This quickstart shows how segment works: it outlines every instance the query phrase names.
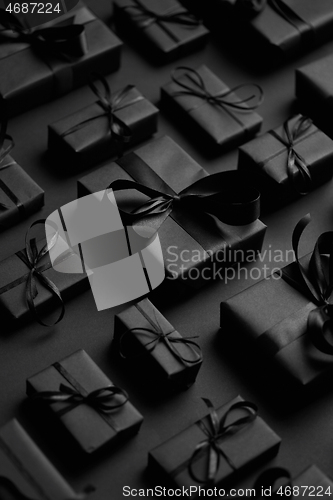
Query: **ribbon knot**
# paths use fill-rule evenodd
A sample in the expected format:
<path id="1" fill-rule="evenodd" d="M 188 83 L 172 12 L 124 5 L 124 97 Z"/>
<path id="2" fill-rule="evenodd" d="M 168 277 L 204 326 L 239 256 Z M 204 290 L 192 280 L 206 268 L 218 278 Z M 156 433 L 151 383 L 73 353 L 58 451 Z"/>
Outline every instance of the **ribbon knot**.
<path id="1" fill-rule="evenodd" d="M 202 419 L 198 424 L 200 428 L 207 438 L 197 444 L 188 465 L 190 475 L 197 483 L 214 484 L 220 465 L 221 457 L 228 463 L 233 470 L 236 470 L 236 466 L 224 451 L 221 446 L 221 441 L 230 436 L 237 433 L 248 426 L 256 419 L 258 411 L 257 406 L 251 402 L 241 401 L 233 404 L 220 420 L 212 402 L 208 399 L 202 398 L 209 410 L 208 420 L 210 424 L 207 426 Z M 207 472 L 204 478 L 198 476 L 194 471 L 195 462 L 204 455 L 208 455 L 208 463 Z M 235 410 L 244 410 L 248 415 L 241 417 L 229 424 L 226 423 L 228 418 Z"/>

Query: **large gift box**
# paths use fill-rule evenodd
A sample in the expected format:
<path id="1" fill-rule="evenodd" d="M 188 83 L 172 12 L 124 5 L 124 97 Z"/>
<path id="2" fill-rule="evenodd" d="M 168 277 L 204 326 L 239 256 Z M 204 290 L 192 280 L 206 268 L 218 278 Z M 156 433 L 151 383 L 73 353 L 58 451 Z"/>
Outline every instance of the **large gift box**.
<path id="1" fill-rule="evenodd" d="M 0 230 L 10 227 L 40 209 L 44 204 L 44 191 L 16 162 L 9 154 L 0 161 Z"/>
<path id="2" fill-rule="evenodd" d="M 27 498 L 37 500 L 74 500 L 84 497 L 80 495 L 77 495 L 69 485 L 49 461 L 15 418 L 0 429 L 0 494 L 1 498 Z"/>
<path id="3" fill-rule="evenodd" d="M 312 62 L 296 70 L 296 95 L 300 103 L 303 110 L 317 122 L 330 137 L 333 137 L 333 127 L 331 117 L 333 110 L 333 54 Z"/>
<path id="4" fill-rule="evenodd" d="M 127 32 L 132 32 L 136 43 L 142 42 L 144 48 L 149 51 L 149 54 L 156 55 L 159 59 L 164 61 L 180 57 L 203 46 L 207 41 L 209 32 L 201 22 L 179 3 L 178 0 L 114 0 L 114 6 L 115 20 L 119 28 Z"/>
<path id="5" fill-rule="evenodd" d="M 107 81 L 103 79 L 100 86 L 92 85 L 92 89 L 98 97 L 98 101 L 48 126 L 48 146 L 51 153 L 57 157 L 66 158 L 66 164 L 71 165 L 76 169 L 89 167 L 117 154 L 122 154 L 124 146 L 130 147 L 153 135 L 157 130 L 158 109 L 143 96 L 135 86 L 130 85 L 112 94 Z"/>
<path id="6" fill-rule="evenodd" d="M 184 284 L 197 288 L 212 279 L 222 277 L 219 272 L 224 266 L 234 264 L 240 259 L 246 259 L 247 253 L 255 254 L 260 251 L 265 233 L 266 227 L 259 219 L 259 193 L 244 183 L 244 179 L 235 172 L 224 172 L 208 176 L 207 172 L 170 138 L 166 136 L 155 140 L 118 160 L 104 166 L 82 178 L 78 182 L 78 196 L 82 197 L 110 187 L 123 189 L 115 192 L 119 210 L 128 213 L 148 202 L 148 208 L 143 217 L 143 225 L 148 214 L 156 215 L 156 226 L 162 247 L 167 277 L 172 280 L 182 280 Z M 135 216 L 140 219 L 140 214 Z"/>
<path id="7" fill-rule="evenodd" d="M 231 89 L 209 69 L 204 64 L 195 70 L 188 68 L 177 68 L 172 74 L 172 81 L 162 87 L 161 92 L 162 102 L 168 110 L 180 118 L 182 123 L 195 126 L 201 139 L 206 138 L 214 145 L 231 147 L 237 146 L 253 137 L 260 129 L 263 119 L 253 110 L 260 105 L 262 94 L 260 87 L 250 84 L 241 85 Z M 237 94 L 237 90 L 242 88 L 243 97 Z"/>
<path id="8" fill-rule="evenodd" d="M 5 25 L 6 30 L 1 32 L 0 49 L 0 94 L 8 104 L 8 109 L 11 116 L 25 111 L 71 91 L 87 82 L 87 78 L 90 73 L 95 72 L 106 74 L 119 68 L 120 62 L 120 51 L 122 43 L 89 9 L 80 4 L 78 8 L 65 14 L 58 22 L 54 20 L 31 32 L 24 31 L 23 27 L 18 25 L 13 32 L 10 27 Z M 59 30 L 51 31 L 58 26 Z"/>
<path id="9" fill-rule="evenodd" d="M 186 388 L 194 383 L 202 362 L 202 355 L 200 347 L 196 342 L 196 337 L 183 337 L 147 298 L 130 307 L 115 316 L 113 347 L 128 364 L 132 369 L 134 373 L 140 373 L 145 369 L 150 375 L 154 374 L 158 379 L 169 382 L 174 385 Z"/>
<path id="10" fill-rule="evenodd" d="M 65 240 L 58 235 L 56 248 L 47 245 L 45 238 L 38 241 L 27 232 L 26 239 L 26 247 L 0 262 L 0 307 L 5 318 L 12 322 L 26 321 L 32 318 L 45 325 L 42 315 L 46 312 L 57 310 L 51 315 L 57 317 L 56 323 L 60 321 L 64 314 L 64 301 L 89 288 L 89 283 L 86 274 L 61 274 L 54 270 L 50 258 L 50 251 L 54 252 L 53 257 L 58 263 L 69 262 L 75 267 L 80 264 L 78 257 L 69 248 Z"/>
<path id="11" fill-rule="evenodd" d="M 311 120 L 301 115 L 298 115 L 286 121 L 284 125 L 270 131 L 256 138 L 239 148 L 239 154 L 238 169 L 248 176 L 249 180 L 260 190 L 263 209 L 279 206 L 289 202 L 308 192 L 331 179 L 333 172 L 333 141 L 313 124 Z"/>
<path id="12" fill-rule="evenodd" d="M 192 497 L 196 496 L 200 485 L 203 489 L 206 485 L 211 488 L 236 477 L 250 466 L 254 466 L 261 461 L 265 462 L 278 451 L 281 440 L 267 424 L 257 414 L 256 406 L 244 400 L 239 396 L 215 410 L 209 400 L 205 400 L 210 412 L 207 416 L 155 448 L 149 453 L 148 466 L 152 473 L 163 476 L 166 481 L 174 486 L 188 488 L 192 487 Z"/>
<path id="13" fill-rule="evenodd" d="M 299 259 L 297 253 L 297 245 L 302 228 L 308 223 L 309 217 L 305 216 L 296 227 L 293 235 L 294 249 L 296 261 L 231 298 L 221 304 L 221 326 L 222 332 L 230 329 L 238 335 L 264 360 L 271 360 L 299 386 L 305 386 L 320 380 L 325 376 L 333 372 L 333 347 L 324 335 L 329 329 L 329 320 L 332 306 L 328 305 L 331 283 L 329 276 L 329 256 L 332 250 L 332 233 L 323 233 L 319 238 L 313 252 Z"/>
<path id="14" fill-rule="evenodd" d="M 87 453 L 91 453 L 108 443 L 117 441 L 138 432 L 143 420 L 142 416 L 128 400 L 126 392 L 115 386 L 88 355 L 85 351 L 80 350 L 40 372 L 27 380 L 27 394 L 37 402 L 48 405 L 74 439 L 81 449 Z"/>

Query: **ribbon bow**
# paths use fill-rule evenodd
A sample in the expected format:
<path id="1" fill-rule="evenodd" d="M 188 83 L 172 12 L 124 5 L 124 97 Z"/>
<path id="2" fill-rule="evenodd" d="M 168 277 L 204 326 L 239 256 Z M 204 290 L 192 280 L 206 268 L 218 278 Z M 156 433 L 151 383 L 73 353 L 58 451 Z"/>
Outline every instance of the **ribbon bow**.
<path id="1" fill-rule="evenodd" d="M 190 13 L 187 9 L 179 8 L 173 9 L 164 13 L 157 13 L 143 5 L 139 4 L 135 5 L 129 5 L 122 8 L 129 11 L 132 10 L 136 19 L 140 24 L 142 28 L 146 28 L 153 24 L 157 22 L 171 23 L 180 24 L 186 26 L 195 28 L 199 26 L 201 22 L 194 14 Z"/>
<path id="2" fill-rule="evenodd" d="M 309 213 L 299 221 L 294 230 L 292 238 L 292 246 L 295 254 L 297 266 L 300 273 L 300 281 L 304 294 L 305 292 L 318 307 L 309 313 L 307 325 L 310 338 L 315 347 L 322 352 L 328 354 L 333 355 L 333 344 L 329 342 L 325 334 L 330 326 L 330 333 L 332 336 L 333 305 L 329 302 L 333 289 L 333 231 L 327 232 L 320 235 L 315 245 L 309 264 L 307 272 L 299 260 L 298 251 L 299 241 L 304 230 L 311 221 L 311 217 Z M 295 280 L 284 271 L 283 278 L 293 286 L 299 289 L 299 280 Z M 328 273 L 324 261 L 328 262 Z"/>
<path id="3" fill-rule="evenodd" d="M 104 112 L 85 120 L 65 131 L 61 136 L 64 137 L 80 130 L 93 121 L 100 118 L 105 117 L 108 119 L 108 125 L 111 135 L 111 140 L 115 140 L 122 144 L 127 143 L 130 141 L 132 134 L 131 129 L 115 115 L 116 112 L 144 99 L 141 95 L 134 98 L 127 102 L 124 102 L 134 87 L 133 85 L 127 85 L 124 89 L 119 92 L 112 94 L 110 87 L 107 81 L 103 76 L 95 74 L 95 78 L 101 83 L 102 89 L 95 85 L 93 81 L 90 82 L 89 86 L 98 99 L 98 103 Z M 120 155 L 122 155 L 122 150 Z"/>
<path id="4" fill-rule="evenodd" d="M 164 332 L 158 320 L 158 319 L 154 310 L 155 322 L 154 322 L 149 318 L 147 318 L 152 325 L 152 328 L 144 328 L 138 327 L 129 329 L 122 334 L 119 341 L 119 349 L 121 357 L 125 359 L 129 357 L 124 352 L 122 346 L 124 340 L 128 333 L 137 331 L 140 332 L 146 332 L 154 338 L 143 346 L 146 350 L 144 354 L 153 352 L 160 342 L 164 342 L 165 344 L 176 358 L 183 363 L 195 364 L 203 360 L 200 346 L 192 340 L 199 337 L 198 336 L 188 337 L 172 337 L 172 335 L 176 330 L 174 329 L 168 332 Z M 190 352 L 195 356 L 191 359 L 186 358 L 180 354 L 174 344 L 184 344 L 188 347 Z"/>
<path id="5" fill-rule="evenodd" d="M 0 24 L 4 27 L 0 32 L 0 36 L 15 42 L 27 43 L 37 49 L 55 54 L 69 60 L 73 57 L 77 58 L 83 56 L 87 51 L 85 35 L 85 29 L 83 25 L 73 24 L 74 18 L 71 18 L 61 25 L 51 27 L 32 30 L 26 29 L 15 15 L 0 8 Z"/>
<path id="6" fill-rule="evenodd" d="M 288 177 L 293 186 L 300 195 L 304 195 L 308 193 L 311 188 L 312 180 L 311 174 L 308 168 L 305 160 L 295 149 L 295 142 L 304 135 L 312 125 L 312 121 L 308 118 L 302 115 L 295 123 L 291 129 L 290 126 L 289 120 L 285 121 L 283 126 L 286 138 L 286 139 L 279 136 L 274 130 L 270 131 L 273 136 L 287 148 L 288 155 L 287 160 L 287 169 Z"/>
<path id="7" fill-rule="evenodd" d="M 109 386 L 95 390 L 85 395 L 73 388 L 63 384 L 61 384 L 58 391 L 45 391 L 34 394 L 32 398 L 36 400 L 42 400 L 48 403 L 68 403 L 70 407 L 65 410 L 66 412 L 80 405 L 85 404 L 93 408 L 98 412 L 103 413 L 109 413 L 125 405 L 129 398 L 127 393 L 123 390 L 114 386 Z"/>
<path id="8" fill-rule="evenodd" d="M 248 112 L 252 111 L 262 104 L 263 100 L 263 90 L 258 84 L 241 84 L 227 91 L 220 92 L 215 95 L 209 92 L 203 79 L 199 73 L 192 68 L 184 66 L 180 66 L 173 71 L 171 75 L 172 80 L 183 89 L 173 94 L 175 97 L 185 95 L 195 96 L 200 98 L 215 106 L 218 106 L 222 108 L 229 107 L 238 110 Z M 228 97 L 242 88 L 251 89 L 251 88 L 256 89 L 254 93 L 243 99 L 236 101 L 232 101 L 228 100 Z M 188 84 L 181 80 L 177 73 L 181 71 L 186 71 L 182 76 L 186 76 L 194 85 Z M 248 104 L 253 101 L 252 105 Z"/>
<path id="9" fill-rule="evenodd" d="M 189 463 L 189 472 L 192 478 L 198 483 L 213 484 L 219 469 L 221 457 L 225 459 L 232 469 L 236 469 L 235 465 L 223 450 L 221 446 L 221 442 L 228 437 L 234 435 L 254 421 L 257 417 L 258 409 L 256 405 L 247 401 L 241 401 L 233 404 L 220 420 L 215 409 L 210 399 L 202 398 L 209 410 L 209 420 L 210 426 L 208 426 L 202 421 L 199 422 L 199 426 L 206 436 L 206 439 L 197 444 Z M 193 468 L 195 462 L 203 453 L 208 454 L 208 468 L 206 478 L 200 478 L 194 473 Z M 246 411 L 247 415 L 239 418 L 230 424 L 226 424 L 227 419 L 233 411 L 238 409 Z"/>

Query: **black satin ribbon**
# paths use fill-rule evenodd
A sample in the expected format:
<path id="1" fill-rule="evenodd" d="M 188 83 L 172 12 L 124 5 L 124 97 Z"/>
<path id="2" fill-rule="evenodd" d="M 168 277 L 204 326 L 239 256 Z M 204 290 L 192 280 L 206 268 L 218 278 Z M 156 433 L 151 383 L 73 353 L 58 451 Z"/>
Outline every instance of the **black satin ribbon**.
<path id="1" fill-rule="evenodd" d="M 281 137 L 274 129 L 268 132 L 287 148 L 288 155 L 287 160 L 287 172 L 290 183 L 294 190 L 296 190 L 298 194 L 305 195 L 312 189 L 312 177 L 305 159 L 295 150 L 295 142 L 301 138 L 309 129 L 313 124 L 311 120 L 305 116 L 301 116 L 290 129 L 290 119 L 286 120 L 283 125 L 285 136 L 285 138 Z"/>
<path id="2" fill-rule="evenodd" d="M 132 133 L 129 127 L 115 115 L 115 113 L 138 102 L 143 100 L 144 96 L 137 96 L 125 102 L 134 87 L 133 85 L 128 85 L 122 90 L 112 95 L 112 94 L 109 84 L 105 78 L 101 75 L 93 75 L 101 85 L 103 88 L 99 88 L 92 80 L 89 85 L 89 86 L 98 99 L 98 103 L 104 112 L 83 121 L 72 127 L 63 133 L 60 137 L 65 137 L 80 130 L 90 123 L 100 118 L 105 117 L 107 118 L 111 141 L 117 141 L 123 148 L 123 145 L 131 140 Z M 123 153 L 121 148 L 120 155 L 121 157 Z"/>
<path id="3" fill-rule="evenodd" d="M 45 224 L 46 220 L 38 220 L 33 223 L 28 230 L 25 237 L 25 249 L 16 253 L 16 254 L 28 268 L 29 272 L 0 289 L 0 295 L 10 290 L 23 283 L 27 283 L 25 291 L 27 304 L 31 313 L 40 325 L 50 327 L 54 326 L 60 322 L 64 316 L 65 312 L 65 306 L 59 290 L 53 282 L 43 274 L 47 270 L 53 267 L 51 263 L 40 266 L 40 262 L 56 244 L 57 240 L 59 236 L 57 228 L 55 228 L 56 232 L 52 242 L 43 246 L 41 250 L 38 251 L 36 239 L 29 239 L 31 229 L 38 224 Z M 57 320 L 50 324 L 45 323 L 41 318 L 34 302 L 38 294 L 37 281 L 54 295 L 58 300 L 61 306 L 61 310 Z M 61 263 L 72 255 L 76 255 L 71 251 L 63 253 L 65 254 L 56 260 L 55 264 Z M 48 220 L 47 224 L 52 224 Z"/>
<path id="4" fill-rule="evenodd" d="M 124 331 L 119 340 L 119 350 L 121 357 L 125 359 L 127 358 L 140 357 L 146 355 L 144 354 L 152 353 L 160 342 L 164 342 L 165 344 L 176 359 L 185 364 L 195 364 L 202 361 L 202 354 L 200 346 L 192 339 L 198 338 L 198 336 L 186 337 L 172 337 L 172 334 L 177 330 L 173 329 L 168 332 L 164 331 L 157 318 L 155 310 L 153 312 L 155 321 L 137 304 L 136 306 L 139 311 L 150 324 L 153 328 L 147 328 L 137 327 Z M 134 356 L 129 356 L 124 353 L 123 346 L 124 339 L 131 332 L 146 332 L 152 339 L 143 345 L 146 351 Z M 182 356 L 176 347 L 177 344 L 182 344 L 186 345 L 190 353 L 194 356 L 190 359 Z"/>
<path id="5" fill-rule="evenodd" d="M 276 498 L 280 498 L 286 496 L 277 494 L 277 490 L 274 487 L 276 482 L 282 479 L 287 480 L 284 484 L 284 486 L 292 486 L 291 475 L 289 471 L 283 468 L 278 467 L 274 467 L 266 470 L 258 477 L 254 485 L 254 490 L 255 488 L 257 498 L 262 498 L 260 492 L 261 494 L 262 489 L 266 489 L 271 488 L 272 493 L 270 497 Z"/>
<path id="6" fill-rule="evenodd" d="M 233 470 L 237 469 L 235 465 L 223 450 L 221 445 L 225 439 L 229 438 L 243 429 L 249 426 L 256 418 L 258 413 L 258 409 L 256 405 L 247 401 L 241 401 L 233 404 L 220 420 L 218 415 L 210 399 L 202 398 L 209 410 L 209 426 L 207 426 L 202 419 L 198 424 L 207 438 L 198 443 L 188 464 L 188 468 L 191 478 L 198 483 L 209 484 L 214 484 L 219 469 L 221 457 L 228 463 Z M 203 454 L 208 454 L 208 468 L 205 478 L 199 478 L 193 470 L 194 464 Z M 228 418 L 235 410 L 243 410 L 247 412 L 247 415 L 239 418 L 230 424 L 225 424 Z"/>
<path id="7" fill-rule="evenodd" d="M 194 96 L 199 98 L 214 106 L 224 108 L 222 109 L 230 108 L 235 111 L 240 111 L 251 112 L 257 108 L 262 104 L 264 95 L 261 87 L 256 84 L 241 84 L 229 90 L 220 92 L 216 94 L 210 93 L 202 77 L 195 69 L 185 66 L 179 66 L 171 74 L 172 81 L 183 89 L 172 94 L 176 97 L 185 95 Z M 234 101 L 231 101 L 227 98 L 239 90 L 244 88 L 249 90 L 253 89 L 255 91 L 252 94 L 242 99 Z M 186 83 L 182 79 L 185 75 L 189 79 L 190 83 Z M 236 117 L 232 114 L 232 115 L 236 120 Z"/>
<path id="8" fill-rule="evenodd" d="M 64 384 L 60 384 L 59 391 L 43 391 L 32 395 L 32 400 L 41 400 L 49 404 L 58 403 L 66 403 L 69 405 L 64 409 L 56 413 L 61 416 L 71 411 L 78 406 L 84 404 L 90 406 L 99 413 L 110 413 L 125 405 L 129 398 L 127 393 L 123 390 L 114 386 L 108 386 L 91 392 L 87 394 L 83 394 L 73 387 L 70 387 Z M 122 396 L 123 399 L 119 400 L 118 396 Z"/>
<path id="9" fill-rule="evenodd" d="M 0 42 L 1 37 L 7 41 L 23 43 L 26 43 L 43 53 L 49 53 L 68 60 L 75 58 L 82 57 L 87 51 L 85 33 L 85 26 L 73 23 L 74 17 L 67 20 L 68 25 L 54 26 L 32 30 L 28 30 L 15 15 L 0 8 L 0 25 L 4 26 L 0 31 Z"/>

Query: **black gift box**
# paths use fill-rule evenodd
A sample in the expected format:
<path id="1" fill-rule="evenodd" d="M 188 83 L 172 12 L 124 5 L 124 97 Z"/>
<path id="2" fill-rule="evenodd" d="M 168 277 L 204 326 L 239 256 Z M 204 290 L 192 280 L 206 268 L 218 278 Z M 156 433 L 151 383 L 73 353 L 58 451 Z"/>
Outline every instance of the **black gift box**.
<path id="1" fill-rule="evenodd" d="M 160 379 L 182 387 L 187 387 L 193 384 L 195 380 L 202 363 L 202 357 L 199 349 L 191 349 L 191 345 L 178 340 L 184 339 L 181 335 L 149 300 L 145 299 L 121 312 L 115 316 L 114 331 L 114 348 L 126 358 L 131 365 L 136 361 L 138 366 L 145 367 L 152 374 Z M 159 333 L 166 334 L 171 345 L 163 341 L 159 341 Z M 181 359 L 174 354 L 173 349 L 177 352 Z"/>
<path id="2" fill-rule="evenodd" d="M 219 486 L 222 482 L 233 479 L 247 468 L 267 459 L 277 453 L 281 440 L 274 432 L 258 415 L 253 421 L 239 431 L 218 440 L 218 445 L 222 450 L 224 455 L 221 454 L 219 467 L 213 484 L 208 487 Z M 210 425 L 209 419 L 205 417 L 154 449 L 149 453 L 148 466 L 152 473 L 162 475 L 173 486 L 189 488 L 193 486 L 206 486 L 196 481 L 189 472 L 189 462 L 197 446 L 207 439 L 207 435 L 201 428 L 202 422 L 208 429 Z M 196 475 L 204 478 L 206 472 L 208 453 L 202 453 L 195 461 Z M 242 402 L 243 398 L 239 396 L 216 410 L 219 420 L 223 417 L 230 408 L 236 403 Z M 225 423 L 226 426 L 247 415 L 242 408 L 237 408 L 229 414 Z"/>
<path id="3" fill-rule="evenodd" d="M 10 227 L 40 209 L 44 204 L 44 191 L 33 180 L 15 161 L 12 157 L 7 155 L 0 164 L 0 230 Z"/>
<path id="4" fill-rule="evenodd" d="M 108 116 L 103 116 L 103 108 L 96 102 L 48 126 L 48 144 L 50 152 L 58 157 L 66 158 L 66 163 L 78 169 L 89 167 L 117 154 L 122 148 L 122 142 L 111 134 Z M 128 127 L 130 134 L 130 140 L 126 143 L 126 147 L 130 147 L 153 135 L 157 130 L 158 109 L 146 99 L 142 95 L 134 86 L 128 92 L 117 106 L 117 110 L 113 114 L 113 118 L 122 126 Z M 116 101 L 121 91 L 112 94 L 112 99 Z"/>
<path id="5" fill-rule="evenodd" d="M 310 340 L 307 329 L 308 314 L 317 307 L 300 291 L 283 279 L 280 272 L 275 272 L 272 276 L 257 283 L 221 304 L 221 326 L 222 332 L 230 329 L 240 335 L 243 340 L 248 340 L 248 345 L 253 347 L 260 357 L 269 361 L 274 360 L 275 364 L 292 378 L 298 385 L 304 386 L 318 380 L 331 373 L 333 368 L 332 356 L 319 351 Z M 282 269 L 295 278 L 295 282 L 300 280 L 297 266 L 294 262 Z M 310 253 L 299 260 L 304 267 L 308 268 Z"/>
<path id="6" fill-rule="evenodd" d="M 227 265 L 232 265 L 245 256 L 247 252 L 256 253 L 260 251 L 265 233 L 267 227 L 258 219 L 252 223 L 240 226 L 234 226 L 220 222 L 218 231 L 212 227 L 204 215 L 187 213 L 176 221 L 173 214 L 169 216 L 158 230 L 158 234 L 162 247 L 167 277 L 171 280 L 182 280 L 184 284 L 196 288 L 206 283 L 216 275 L 220 277 L 218 271 Z M 181 148 L 169 137 L 164 136 L 136 150 L 135 154 L 127 155 L 122 159 L 128 164 L 114 162 L 102 167 L 78 181 L 78 196 L 82 197 L 106 189 L 113 181 L 121 179 L 140 182 L 159 191 L 165 182 L 174 191 L 178 193 L 196 181 L 207 177 L 207 172 L 201 167 Z M 130 210 L 148 200 L 144 195 L 129 190 L 116 195 L 119 208 L 125 207 Z M 140 169 L 136 164 L 139 160 Z"/>
<path id="7" fill-rule="evenodd" d="M 9 115 L 12 116 L 28 110 L 34 107 L 45 103 L 54 98 L 62 95 L 86 83 L 89 74 L 94 72 L 106 74 L 116 70 L 120 64 L 120 52 L 122 43 L 107 27 L 103 22 L 96 18 L 92 12 L 81 4 L 79 8 L 68 13 L 59 20 L 60 27 L 67 20 L 75 24 L 84 25 L 84 31 L 83 35 L 86 53 L 77 57 L 57 55 L 49 52 L 44 47 L 41 52 L 27 43 L 15 42 L 2 38 L 0 45 L 0 94 L 7 102 Z M 43 28 L 57 26 L 57 22 L 54 21 L 43 26 Z"/>
<path id="8" fill-rule="evenodd" d="M 262 209 L 280 206 L 293 200 L 331 179 L 333 172 L 333 141 L 312 123 L 304 117 L 298 115 L 287 121 L 290 132 L 296 130 L 302 119 L 305 126 L 304 132 L 299 134 L 292 144 L 288 140 L 285 128 L 281 126 L 258 137 L 239 148 L 239 154 L 238 169 L 248 176 L 249 180 L 261 191 Z M 296 176 L 295 182 L 288 173 L 288 153 L 292 150 L 303 160 L 310 173 L 311 181 L 302 179 L 301 173 L 296 166 L 292 168 Z"/>
<path id="9" fill-rule="evenodd" d="M 27 298 L 27 283 L 32 270 L 26 263 L 26 248 L 9 257 L 0 262 L 0 306 L 5 316 L 12 321 L 26 321 L 34 317 L 29 308 Z M 89 288 L 89 282 L 86 274 L 65 274 L 55 271 L 52 266 L 48 252 L 39 261 L 36 267 L 43 275 L 54 283 L 60 292 L 61 296 L 64 301 Z M 36 310 L 39 315 L 47 310 L 59 309 L 59 301 L 51 291 L 39 279 L 35 272 L 35 281 L 38 293 L 34 299 Z M 73 259 L 79 258 L 71 253 L 67 254 L 68 247 L 67 243 L 59 237 L 58 241 L 59 247 L 59 252 L 64 252 L 64 258 Z M 45 239 L 36 242 L 38 251 L 42 250 L 46 243 Z"/>
<path id="10" fill-rule="evenodd" d="M 299 487 L 303 498 L 310 498 L 317 495 L 319 496 L 327 491 L 332 492 L 333 484 L 332 480 L 325 475 L 315 464 L 309 467 L 296 477 L 292 479 L 291 484 L 292 487 Z M 306 489 L 303 487 L 308 487 Z"/>
<path id="11" fill-rule="evenodd" d="M 184 88 L 173 80 L 161 88 L 161 98 L 167 109 L 178 114 L 182 122 L 194 123 L 201 139 L 206 138 L 213 144 L 220 146 L 235 147 L 248 140 L 259 131 L 262 123 L 262 118 L 253 111 L 246 111 L 247 103 L 242 103 L 242 109 L 231 107 L 226 104 L 220 105 L 216 102 L 212 102 L 205 98 L 204 93 L 218 98 L 226 95 L 225 101 L 232 103 L 239 102 L 240 98 L 235 91 L 230 94 L 230 88 L 209 69 L 203 64 L 194 71 L 201 77 L 205 88 L 203 89 L 193 71 L 189 73 L 185 70 L 183 74 L 177 75 L 177 80 L 192 89 L 194 93 L 205 91 L 202 96 L 184 93 Z"/>
<path id="12" fill-rule="evenodd" d="M 308 64 L 296 70 L 296 95 L 300 103 L 303 110 L 316 121 L 329 136 L 333 138 L 333 129 L 331 117 L 333 110 L 333 56 L 329 55 L 325 57 Z"/>
<path id="13" fill-rule="evenodd" d="M 50 500 L 67 500 L 80 498 L 73 490 L 36 445 L 15 418 L 0 429 L 0 491 L 8 492 L 11 498 L 30 498 L 36 500 L 43 500 L 46 498 Z"/>
<path id="14" fill-rule="evenodd" d="M 142 416 L 129 401 L 122 406 L 110 412 L 103 412 L 84 402 L 77 405 L 62 401 L 50 403 L 50 407 L 78 444 L 82 450 L 88 453 L 92 453 L 107 443 L 114 442 L 138 432 L 143 420 Z M 27 395 L 33 397 L 37 394 L 47 391 L 58 391 L 62 384 L 73 389 L 81 395 L 86 396 L 100 389 L 113 386 L 113 384 L 88 355 L 84 350 L 80 350 L 31 377 L 27 381 Z"/>
<path id="15" fill-rule="evenodd" d="M 114 0 L 114 6 L 115 20 L 119 29 L 135 34 L 135 43 L 142 41 L 144 46 L 146 45 L 149 50 L 149 54 L 156 55 L 159 59 L 162 57 L 164 61 L 184 56 L 186 54 L 203 46 L 207 42 L 209 31 L 201 24 L 197 20 L 192 23 L 193 18 L 185 8 L 181 6 L 177 0 Z M 179 18 L 178 22 L 171 17 L 178 16 Z M 170 20 L 165 19 L 169 15 L 171 16 Z M 180 19 L 185 19 L 184 23 Z"/>

